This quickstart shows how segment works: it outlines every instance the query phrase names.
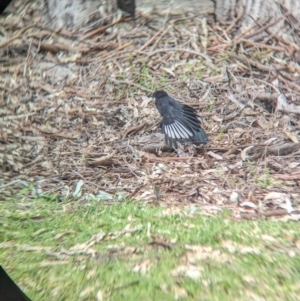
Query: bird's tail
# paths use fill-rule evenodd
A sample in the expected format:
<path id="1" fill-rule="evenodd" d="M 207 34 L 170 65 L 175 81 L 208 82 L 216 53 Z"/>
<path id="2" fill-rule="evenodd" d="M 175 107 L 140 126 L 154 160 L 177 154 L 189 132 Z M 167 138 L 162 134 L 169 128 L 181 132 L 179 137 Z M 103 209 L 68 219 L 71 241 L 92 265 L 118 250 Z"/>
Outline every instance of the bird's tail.
<path id="1" fill-rule="evenodd" d="M 196 145 L 205 144 L 208 142 L 208 138 L 206 133 L 202 128 L 198 129 L 200 130 L 194 131 L 193 135 L 194 134 L 193 140 Z"/>

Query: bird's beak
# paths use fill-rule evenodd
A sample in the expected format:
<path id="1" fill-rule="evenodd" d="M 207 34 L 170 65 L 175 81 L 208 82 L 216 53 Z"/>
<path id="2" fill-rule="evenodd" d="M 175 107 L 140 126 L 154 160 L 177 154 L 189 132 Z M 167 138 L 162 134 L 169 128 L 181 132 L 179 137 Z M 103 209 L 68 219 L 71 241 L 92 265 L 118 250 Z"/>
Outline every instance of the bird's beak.
<path id="1" fill-rule="evenodd" d="M 154 98 L 153 93 L 150 94 L 146 96 L 149 98 Z"/>

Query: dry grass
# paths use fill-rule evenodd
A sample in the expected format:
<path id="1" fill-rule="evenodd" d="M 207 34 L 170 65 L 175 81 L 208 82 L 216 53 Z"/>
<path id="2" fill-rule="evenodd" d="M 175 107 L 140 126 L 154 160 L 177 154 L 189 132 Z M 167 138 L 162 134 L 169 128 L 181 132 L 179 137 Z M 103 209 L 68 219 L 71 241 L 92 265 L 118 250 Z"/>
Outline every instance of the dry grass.
<path id="1" fill-rule="evenodd" d="M 191 12 L 185 15 L 139 14 L 136 22 L 122 23 L 94 34 L 86 30 L 78 33 L 56 32 L 41 25 L 39 11 L 35 4 L 30 4 L 7 16 L 2 16 L 0 20 L 2 39 L 0 43 L 0 162 L 2 183 L 0 193 L 4 197 L 53 196 L 86 200 L 94 198 L 128 198 L 171 205 L 191 203 L 201 206 L 211 214 L 224 207 L 232 209 L 236 218 L 256 218 L 262 215 L 298 219 L 298 215 L 285 216 L 293 210 L 297 213 L 300 192 L 299 147 L 299 107 L 300 102 L 299 67 L 291 58 L 298 50 L 296 45 L 286 44 L 275 35 L 268 41 L 244 38 L 243 34 L 233 38 L 210 19 Z M 178 158 L 175 152 L 146 153 L 142 141 L 151 139 L 151 135 L 160 131 L 158 124 L 160 117 L 146 95 L 150 92 L 161 88 L 166 90 L 175 98 L 196 108 L 202 117 L 210 142 L 192 158 Z M 289 104 L 276 109 L 280 90 L 287 98 Z"/>

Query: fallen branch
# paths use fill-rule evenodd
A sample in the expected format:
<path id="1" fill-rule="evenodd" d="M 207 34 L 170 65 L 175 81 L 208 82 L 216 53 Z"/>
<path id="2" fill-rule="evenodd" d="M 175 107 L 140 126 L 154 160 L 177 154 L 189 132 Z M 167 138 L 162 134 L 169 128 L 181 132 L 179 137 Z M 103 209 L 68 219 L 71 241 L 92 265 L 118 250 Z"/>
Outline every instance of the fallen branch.
<path id="1" fill-rule="evenodd" d="M 260 146 L 250 146 L 243 150 L 241 154 L 243 160 L 255 160 L 264 156 L 272 155 L 275 156 L 284 156 L 292 153 L 299 150 L 300 148 L 300 143 L 287 143 L 280 145 L 264 146 L 266 147 Z"/>

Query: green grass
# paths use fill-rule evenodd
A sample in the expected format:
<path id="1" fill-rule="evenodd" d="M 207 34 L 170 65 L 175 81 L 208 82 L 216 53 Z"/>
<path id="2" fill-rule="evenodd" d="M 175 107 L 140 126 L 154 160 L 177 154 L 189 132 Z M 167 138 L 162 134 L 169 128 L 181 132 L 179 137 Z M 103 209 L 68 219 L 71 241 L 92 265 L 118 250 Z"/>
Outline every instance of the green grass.
<path id="1" fill-rule="evenodd" d="M 249 161 L 248 160 L 247 164 L 249 168 L 251 173 L 255 178 L 256 183 L 262 188 L 266 188 L 272 186 L 272 178 L 270 174 L 270 170 L 266 167 L 262 170 L 261 168 L 259 169 L 255 166 L 253 162 Z"/>
<path id="2" fill-rule="evenodd" d="M 269 187 L 271 184 L 271 182 L 272 178 L 271 178 L 269 169 L 266 166 L 264 169 L 264 172 L 257 180 L 258 185 L 263 188 Z"/>
<path id="3" fill-rule="evenodd" d="M 233 221 L 228 209 L 214 218 L 201 215 L 201 210 L 192 207 L 180 210 L 182 214 L 162 215 L 166 209 L 129 201 L 110 205 L 95 201 L 82 205 L 75 203 L 60 203 L 37 199 L 24 201 L 0 201 L 0 263 L 32 300 L 103 300 L 127 300 L 174 300 L 180 297 L 184 300 L 297 300 L 300 293 L 300 259 L 294 245 L 300 238 L 299 225 L 295 223 L 274 222 L 265 220 L 257 221 Z M 160 239 L 173 244 L 171 250 L 158 244 L 150 244 L 154 238 L 150 235 L 156 235 Z M 94 237 L 98 234 L 98 240 Z"/>

